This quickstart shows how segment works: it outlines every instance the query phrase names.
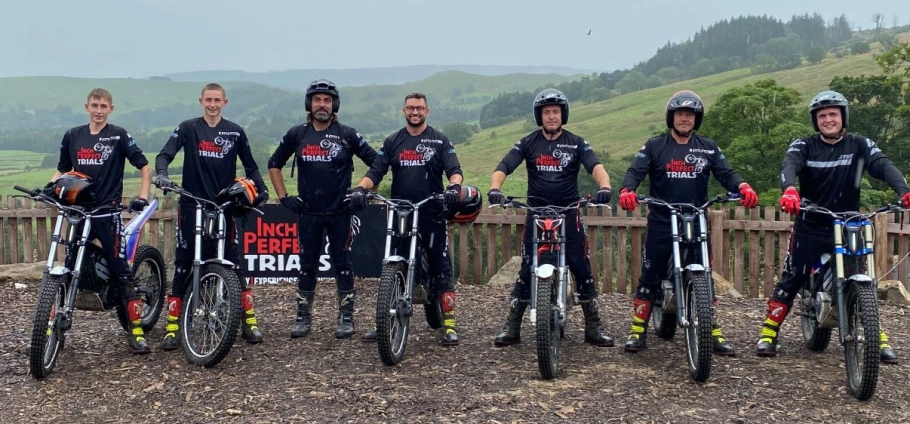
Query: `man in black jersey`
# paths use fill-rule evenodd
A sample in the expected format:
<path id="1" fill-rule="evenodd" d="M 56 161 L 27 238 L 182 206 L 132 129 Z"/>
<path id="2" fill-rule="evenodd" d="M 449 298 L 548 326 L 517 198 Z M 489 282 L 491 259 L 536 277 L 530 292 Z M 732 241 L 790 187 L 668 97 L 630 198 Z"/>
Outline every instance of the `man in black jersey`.
<path id="1" fill-rule="evenodd" d="M 462 171 L 453 146 L 445 135 L 425 122 L 430 112 L 426 96 L 420 92 L 406 95 L 403 111 L 407 126 L 391 135 L 385 140 L 370 169 L 353 190 L 351 196 L 352 207 L 360 209 L 366 206 L 366 191 L 376 187 L 391 167 L 393 176 L 391 191 L 392 198 L 420 201 L 432 195 L 445 192 L 446 204 L 450 207 L 456 206 L 463 179 Z M 450 346 L 459 344 L 454 313 L 456 294 L 448 243 L 448 235 L 443 204 L 428 201 L 420 210 L 418 228 L 428 256 L 431 282 L 440 293 L 440 301 L 443 314 L 443 326 L 440 341 L 441 345 Z M 365 340 L 375 340 L 375 331 L 369 331 L 361 337 Z M 442 183 L 443 174 L 447 178 L 449 185 L 444 189 Z"/>
<path id="2" fill-rule="evenodd" d="M 816 214 L 799 215 L 801 195 L 816 204 L 835 212 L 859 210 L 860 180 L 864 170 L 871 176 L 886 182 L 899 196 L 904 207 L 910 207 L 910 188 L 902 174 L 871 139 L 845 131 L 849 126 L 849 107 L 845 96 L 833 91 L 822 91 L 813 98 L 807 110 L 816 133 L 793 141 L 787 151 L 780 171 L 782 194 L 779 207 L 786 213 L 797 215 L 790 237 L 785 269 L 768 302 L 767 313 L 756 350 L 757 356 L 772 357 L 777 355 L 779 329 L 790 309 L 797 293 L 807 279 L 816 260 L 824 253 L 833 253 L 833 218 Z M 898 363 L 896 355 L 889 345 L 886 332 L 880 331 L 880 360 L 885 363 Z M 797 182 L 801 188 L 797 192 Z"/>
<path id="3" fill-rule="evenodd" d="M 524 160 L 528 175 L 528 203 L 532 206 L 565 206 L 579 199 L 577 176 L 582 166 L 592 175 L 599 188 L 593 199 L 596 204 L 608 204 L 612 195 L 609 176 L 596 154 L 587 141 L 563 128 L 568 121 L 569 103 L 563 92 L 550 88 L 538 93 L 533 103 L 533 113 L 540 130 L 535 131 L 518 141 L 497 166 L 491 177 L 491 188 L 488 194 L 490 205 L 501 204 L 505 201 L 500 188 L 506 179 Z M 584 342 L 603 347 L 613 347 L 613 340 L 603 333 L 596 300 L 598 294 L 592 273 L 584 225 L 580 214 L 576 210 L 565 213 L 566 261 L 575 278 L 578 296 L 585 318 L 585 331 Z M 495 346 L 506 346 L 519 343 L 522 317 L 530 302 L 530 272 L 532 249 L 533 232 L 529 230 L 524 233 L 522 262 L 519 274 L 512 291 L 510 307 L 504 327 L 494 340 Z M 524 228 L 531 229 L 533 224 L 532 214 L 528 214 Z"/>
<path id="4" fill-rule="evenodd" d="M 749 209 L 758 205 L 758 197 L 754 191 L 727 163 L 725 157 L 714 141 L 696 134 L 704 115 L 704 104 L 699 96 L 692 91 L 684 90 L 673 94 L 667 103 L 665 117 L 668 132 L 650 139 L 642 146 L 624 177 L 621 190 L 620 205 L 625 210 L 634 210 L 638 203 L 635 191 L 645 178 L 649 177 L 650 196 L 672 203 L 684 203 L 703 204 L 707 201 L 709 179 L 712 172 L 721 185 L 731 192 L 740 192 L 740 202 Z M 661 280 L 666 278 L 667 265 L 672 257 L 672 242 L 669 211 L 663 206 L 649 205 L 648 223 L 646 241 L 642 254 L 642 271 L 633 299 L 633 313 L 631 331 L 624 348 L 629 352 L 637 352 L 646 349 L 647 328 L 653 302 L 658 298 Z M 736 351 L 725 339 L 716 321 L 712 330 L 714 354 L 734 356 Z"/>
<path id="5" fill-rule="evenodd" d="M 312 324 L 311 312 L 317 281 L 318 262 L 324 238 L 327 233 L 336 280 L 339 313 L 336 338 L 352 337 L 354 330 L 353 318 L 355 295 L 351 247 L 355 233 L 350 205 L 345 202 L 346 192 L 351 185 L 351 176 L 354 166 L 353 157 L 359 157 L 369 168 L 377 154 L 356 130 L 337 121 L 337 114 L 340 104 L 339 92 L 333 82 L 321 79 L 311 82 L 305 94 L 305 108 L 308 113 L 306 123 L 292 127 L 284 136 L 268 163 L 270 178 L 283 206 L 297 214 L 299 253 L 301 267 L 297 289 L 297 314 L 291 333 L 292 338 L 304 337 L 310 332 Z M 292 155 L 299 169 L 297 181 L 298 196 L 289 196 L 280 171 Z"/>
<path id="6" fill-rule="evenodd" d="M 90 119 L 88 124 L 72 128 L 64 134 L 60 148 L 60 158 L 52 182 L 67 172 L 74 171 L 84 174 L 91 178 L 90 190 L 97 208 L 106 205 L 113 207 L 110 214 L 105 212 L 103 217 L 92 218 L 92 233 L 89 238 L 97 238 L 111 261 L 112 270 L 119 280 L 130 323 L 130 333 L 128 337 L 128 345 L 132 353 L 144 354 L 150 352 L 141 324 L 143 302 L 136 294 L 134 287 L 134 276 L 126 260 L 125 246 L 121 242 L 122 223 L 120 209 L 125 164 L 127 160 L 141 172 L 140 195 L 130 202 L 130 211 L 142 211 L 148 204 L 148 198 L 151 181 L 151 170 L 146 157 L 126 129 L 108 123 L 108 117 L 114 109 L 111 93 L 103 88 L 94 88 L 88 95 L 85 107 Z"/>
<path id="7" fill-rule="evenodd" d="M 224 88 L 217 83 L 210 83 L 203 88 L 199 102 L 203 109 L 203 116 L 182 122 L 173 132 L 156 158 L 156 185 L 162 189 L 172 185 L 168 175 L 168 167 L 180 150 L 184 151 L 182 187 L 196 196 L 214 201 L 219 192 L 235 182 L 237 172 L 236 164 L 239 157 L 247 177 L 254 182 L 257 194 L 252 206 L 256 206 L 268 200 L 268 192 L 253 156 L 246 134 L 240 126 L 222 117 L 222 112 L 228 101 Z M 182 300 L 192 268 L 194 245 L 195 211 L 196 203 L 192 199 L 181 196 L 177 221 L 177 239 L 172 290 L 167 300 L 168 318 L 166 333 L 162 345 L 163 350 L 173 350 L 180 347 L 176 337 Z M 249 343 L 260 343 L 264 338 L 258 327 L 253 305 L 252 285 L 248 285 L 242 293 L 242 303 L 244 314 L 241 337 Z M 242 253 L 239 247 L 239 233 L 236 219 L 230 218 L 225 250 L 225 259 L 234 263 L 234 270 L 241 281 L 245 281 Z"/>

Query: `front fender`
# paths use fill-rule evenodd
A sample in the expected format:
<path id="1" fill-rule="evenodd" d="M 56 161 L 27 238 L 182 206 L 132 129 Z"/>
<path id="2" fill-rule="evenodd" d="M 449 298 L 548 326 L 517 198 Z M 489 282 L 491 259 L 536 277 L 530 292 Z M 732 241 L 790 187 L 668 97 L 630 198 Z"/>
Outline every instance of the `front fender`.
<path id="1" fill-rule="evenodd" d="M 402 256 L 398 255 L 393 255 L 383 259 L 383 265 L 391 263 L 405 262 L 408 260 Z"/>
<path id="2" fill-rule="evenodd" d="M 71 273 L 71 271 L 68 267 L 62 266 L 55 266 L 49 271 L 49 275 L 60 276 L 62 276 L 67 275 Z"/>
<path id="3" fill-rule="evenodd" d="M 876 280 L 864 274 L 857 274 L 850 276 L 848 280 L 853 281 L 860 284 L 867 285 L 873 284 L 877 284 Z"/>

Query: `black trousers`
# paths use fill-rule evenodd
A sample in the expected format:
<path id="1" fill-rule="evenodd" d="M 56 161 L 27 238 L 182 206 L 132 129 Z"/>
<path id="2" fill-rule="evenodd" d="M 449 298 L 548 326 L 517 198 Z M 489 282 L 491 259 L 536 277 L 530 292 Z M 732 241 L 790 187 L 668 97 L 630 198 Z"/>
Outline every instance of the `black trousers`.
<path id="1" fill-rule="evenodd" d="M 176 230 L 177 242 L 175 253 L 175 268 L 171 295 L 182 297 L 185 293 L 187 281 L 192 272 L 192 266 L 195 244 L 195 221 L 196 205 L 180 204 L 178 211 L 177 226 Z M 237 219 L 229 215 L 225 215 L 226 221 L 225 259 L 231 261 L 234 265 L 233 269 L 244 287 L 245 281 L 243 260 L 239 243 L 239 235 Z M 216 254 L 217 244 L 211 240 L 207 240 L 203 237 L 202 255 L 203 259 L 212 257 Z"/>
<path id="2" fill-rule="evenodd" d="M 319 257 L 322 253 L 323 241 L 327 236 L 329 244 L 329 252 L 336 277 L 336 285 L 339 293 L 346 293 L 354 290 L 354 284 L 351 248 L 356 231 L 352 215 L 347 213 L 328 215 L 316 215 L 302 214 L 298 215 L 298 232 L 299 254 L 301 269 L 298 281 L 298 292 L 313 292 L 316 288 Z"/>

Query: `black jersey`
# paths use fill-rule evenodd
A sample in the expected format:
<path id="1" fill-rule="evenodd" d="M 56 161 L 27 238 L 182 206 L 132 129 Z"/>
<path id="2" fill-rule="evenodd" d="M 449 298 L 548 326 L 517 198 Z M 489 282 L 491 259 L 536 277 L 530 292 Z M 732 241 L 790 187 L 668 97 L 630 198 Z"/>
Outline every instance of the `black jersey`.
<path id="1" fill-rule="evenodd" d="M 333 121 L 324 131 L 317 131 L 309 124 L 295 125 L 282 137 L 281 142 L 269 160 L 268 165 L 270 169 L 281 169 L 293 154 L 299 171 L 297 182 L 298 196 L 307 203 L 307 212 L 318 213 L 334 213 L 348 210 L 344 202 L 347 189 L 351 186 L 351 179 L 354 165 L 353 156 L 358 157 L 370 168 L 377 154 L 355 129 Z"/>
<path id="2" fill-rule="evenodd" d="M 541 130 L 537 130 L 515 143 L 495 169 L 510 175 L 522 162 L 526 162 L 528 185 L 528 203 L 533 206 L 551 205 L 565 206 L 579 199 L 577 178 L 582 164 L 588 173 L 592 173 L 596 165 L 601 163 L 598 157 L 589 144 L 582 138 L 564 129 L 558 138 L 548 141 L 543 135 Z"/>
<path id="3" fill-rule="evenodd" d="M 622 188 L 635 190 L 645 178 L 649 177 L 650 196 L 672 203 L 681 203 L 704 204 L 707 200 L 709 178 L 712 173 L 721 185 L 730 192 L 738 192 L 743 179 L 729 166 L 724 155 L 713 140 L 693 134 L 686 144 L 679 144 L 670 134 L 666 133 L 648 140 L 640 149 L 623 179 Z M 669 212 L 665 206 L 649 205 L 649 220 L 669 224 Z"/>
<path id="4" fill-rule="evenodd" d="M 453 146 L 446 136 L 428 125 L 420 135 L 412 136 L 404 128 L 391 135 L 385 140 L 370 169 L 365 176 L 373 182 L 377 186 L 391 166 L 393 177 L 390 195 L 395 198 L 417 201 L 423 200 L 433 194 L 438 194 L 444 191 L 442 179 L 444 174 L 448 179 L 457 174 L 461 175 L 462 171 Z M 430 202 L 420 210 L 438 213 L 442 211 L 442 203 Z"/>
<path id="5" fill-rule="evenodd" d="M 828 144 L 822 140 L 819 133 L 802 139 L 794 140 L 789 146 L 780 170 L 781 186 L 782 190 L 798 184 L 800 196 L 809 200 L 818 205 L 836 212 L 857 211 L 860 205 L 860 180 L 865 169 L 871 176 L 884 181 L 900 196 L 910 191 L 904 177 L 891 161 L 872 140 L 863 136 L 848 134 L 836 144 Z M 816 214 L 800 214 L 795 225 L 814 227 L 818 230 L 829 230 L 833 223 L 832 218 Z"/>
<path id="6" fill-rule="evenodd" d="M 108 123 L 98 134 L 91 135 L 88 124 L 72 128 L 64 134 L 60 148 L 60 159 L 56 169 L 61 172 L 77 171 L 88 175 L 92 180 L 91 191 L 98 207 L 105 204 L 119 204 L 123 193 L 124 166 L 127 160 L 139 170 L 148 164 L 148 160 L 130 135 L 125 129 Z"/>
<path id="7" fill-rule="evenodd" d="M 184 153 L 182 186 L 193 195 L 214 201 L 219 192 L 233 183 L 237 173 L 236 163 L 238 156 L 244 168 L 246 177 L 253 180 L 259 193 L 268 192 L 252 154 L 249 142 L 243 129 L 233 122 L 223 119 L 214 127 L 210 127 L 203 118 L 199 117 L 182 122 L 173 132 L 156 158 L 156 171 L 166 171 L 176 154 L 183 148 Z M 193 200 L 181 197 L 181 204 L 195 204 Z"/>

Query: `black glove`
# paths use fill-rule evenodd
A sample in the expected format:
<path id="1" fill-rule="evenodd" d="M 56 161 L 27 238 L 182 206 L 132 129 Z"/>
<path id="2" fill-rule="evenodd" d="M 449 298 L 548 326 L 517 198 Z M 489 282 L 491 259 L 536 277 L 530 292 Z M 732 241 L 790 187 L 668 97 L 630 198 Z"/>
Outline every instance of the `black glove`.
<path id="1" fill-rule="evenodd" d="M 280 201 L 281 205 L 287 208 L 295 214 L 299 214 L 305 210 L 306 204 L 303 200 L 296 196 L 292 197 L 286 194 Z"/>
<path id="2" fill-rule="evenodd" d="M 367 191 L 365 188 L 358 186 L 351 190 L 350 196 L 350 200 L 351 206 L 353 210 L 358 211 L 362 210 L 366 208 L 368 202 L 367 195 Z"/>
<path id="3" fill-rule="evenodd" d="M 491 189 L 488 193 L 488 200 L 491 205 L 503 205 L 505 202 L 505 198 L 502 193 L 499 189 Z"/>
<path id="4" fill-rule="evenodd" d="M 266 191 L 264 191 L 260 193 L 254 198 L 252 205 L 252 207 L 257 207 L 262 204 L 266 202 L 269 198 L 269 193 Z"/>
<path id="5" fill-rule="evenodd" d="M 144 210 L 149 204 L 146 198 L 137 197 L 132 199 L 129 206 L 129 212 L 140 212 Z"/>
<path id="6" fill-rule="evenodd" d="M 54 187 L 55 189 L 55 182 L 52 181 L 47 183 L 43 188 L 37 188 L 30 193 L 34 196 L 36 196 L 42 193 L 47 196 L 52 197 L 55 195 Z"/>
<path id="7" fill-rule="evenodd" d="M 611 188 L 607 187 L 602 187 L 596 193 L 594 197 L 594 203 L 599 204 L 609 204 L 612 197 L 612 193 Z"/>
<path id="8" fill-rule="evenodd" d="M 172 188 L 178 185 L 170 180 L 166 171 L 159 171 L 154 181 L 155 186 L 160 189 L 165 190 L 169 188 Z"/>
<path id="9" fill-rule="evenodd" d="M 461 184 L 453 183 L 449 184 L 444 194 L 444 198 L 446 206 L 450 208 L 456 206 L 459 200 L 459 196 L 461 191 Z"/>

